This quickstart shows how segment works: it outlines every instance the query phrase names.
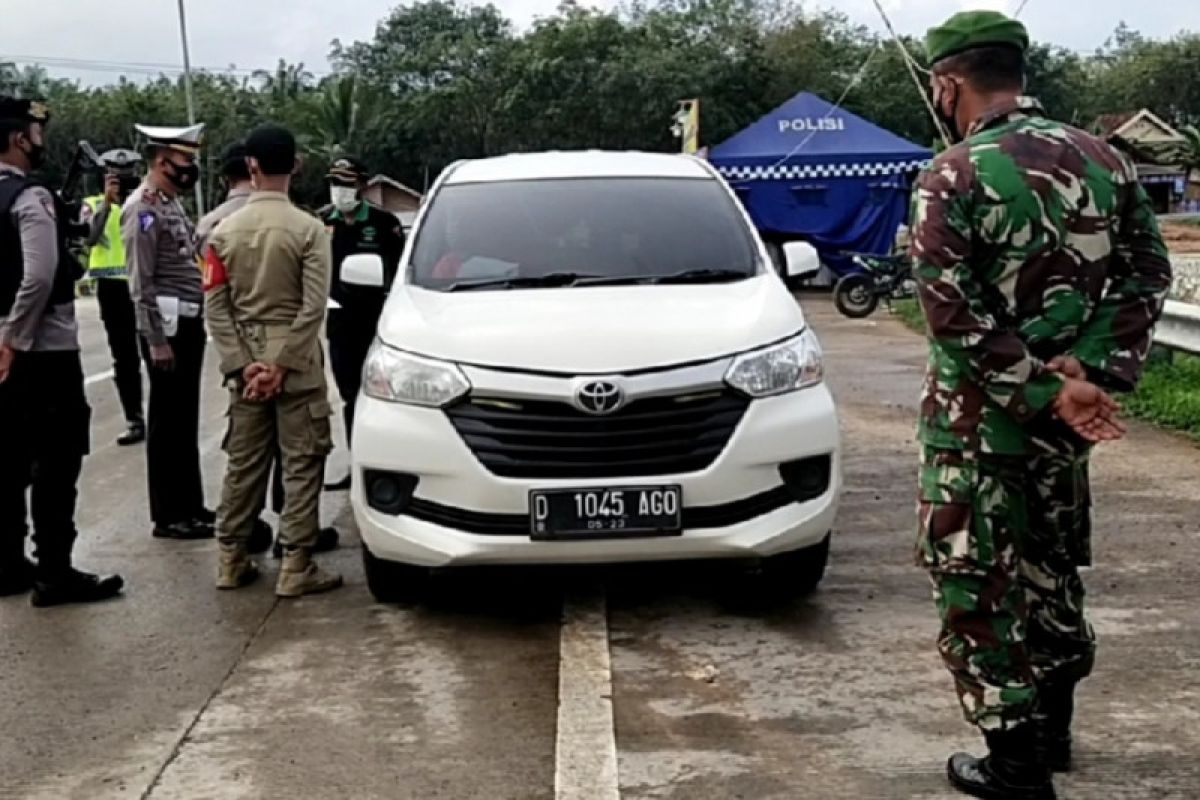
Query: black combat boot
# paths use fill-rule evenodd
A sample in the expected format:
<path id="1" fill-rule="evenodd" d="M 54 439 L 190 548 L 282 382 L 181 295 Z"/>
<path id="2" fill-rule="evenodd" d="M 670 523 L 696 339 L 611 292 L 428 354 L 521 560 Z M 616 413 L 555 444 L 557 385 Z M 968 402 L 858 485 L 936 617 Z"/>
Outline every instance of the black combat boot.
<path id="1" fill-rule="evenodd" d="M 166 525 L 156 525 L 153 529 L 152 534 L 155 538 L 179 540 L 191 540 L 212 539 L 215 534 L 214 528 L 197 520 L 179 522 Z"/>
<path id="2" fill-rule="evenodd" d="M 324 527 L 319 530 L 316 542 L 312 548 L 312 552 L 319 553 L 332 551 L 338 547 L 340 536 L 336 528 L 330 527 Z M 283 556 L 283 543 L 277 539 L 274 546 L 273 552 L 274 558 L 279 559 Z"/>
<path id="3" fill-rule="evenodd" d="M 91 603 L 107 600 L 118 596 L 124 587 L 123 579 L 120 575 L 100 576 L 82 572 L 71 567 L 67 567 L 49 572 L 39 569 L 31 597 L 32 606 L 45 607 L 73 603 Z"/>
<path id="4" fill-rule="evenodd" d="M 17 595 L 27 592 L 34 586 L 35 565 L 22 553 L 0 563 L 0 597 Z"/>
<path id="5" fill-rule="evenodd" d="M 1038 696 L 1038 711 L 1035 717 L 1040 760 L 1054 772 L 1069 772 L 1072 765 L 1072 741 L 1071 728 L 1073 716 L 1076 681 L 1058 681 L 1040 686 Z"/>
<path id="6" fill-rule="evenodd" d="M 989 751 L 988 757 L 979 758 L 963 753 L 954 754 L 948 762 L 948 776 L 952 784 L 962 792 L 986 800 L 1057 800 L 1049 768 L 1039 762 L 1035 726 L 1031 723 L 1025 723 L 1013 729 L 985 733 Z"/>
<path id="7" fill-rule="evenodd" d="M 126 432 L 117 438 L 116 443 L 120 446 L 125 447 L 135 445 L 145 441 L 146 437 L 146 429 L 144 421 L 139 419 L 129 421 Z"/>
<path id="8" fill-rule="evenodd" d="M 247 552 L 251 554 L 258 554 L 263 553 L 272 547 L 272 543 L 274 539 L 274 534 L 270 525 L 261 518 L 255 521 L 253 529 L 246 545 Z"/>

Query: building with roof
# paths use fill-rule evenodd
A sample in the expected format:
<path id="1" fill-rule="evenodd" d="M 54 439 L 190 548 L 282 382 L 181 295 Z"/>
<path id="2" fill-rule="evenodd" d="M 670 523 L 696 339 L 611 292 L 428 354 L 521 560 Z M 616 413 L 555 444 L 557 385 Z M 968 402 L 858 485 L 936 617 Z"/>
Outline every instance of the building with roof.
<path id="1" fill-rule="evenodd" d="M 1171 152 L 1186 143 L 1186 138 L 1168 123 L 1147 108 L 1136 112 L 1102 115 L 1093 123 L 1092 131 L 1135 159 L 1140 181 L 1153 201 L 1158 213 L 1170 212 L 1189 196 L 1189 177 L 1185 168 L 1171 162 Z"/>

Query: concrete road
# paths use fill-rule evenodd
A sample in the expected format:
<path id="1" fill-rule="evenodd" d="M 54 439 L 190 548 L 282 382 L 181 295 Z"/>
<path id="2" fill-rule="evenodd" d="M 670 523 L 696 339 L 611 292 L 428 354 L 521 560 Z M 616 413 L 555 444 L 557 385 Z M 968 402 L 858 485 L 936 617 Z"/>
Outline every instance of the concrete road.
<path id="1" fill-rule="evenodd" d="M 363 584 L 357 543 L 340 494 L 326 497 L 325 518 L 343 528 L 345 544 L 327 560 L 347 574 L 348 588 L 326 596 L 277 603 L 268 580 L 241 592 L 219 594 L 212 588 L 214 545 L 153 541 L 146 510 L 143 452 L 113 446 L 122 425 L 94 306 L 82 301 L 95 450 L 87 463 L 80 505 L 82 566 L 124 572 L 130 584 L 126 598 L 106 605 L 37 611 L 23 598 L 0 600 L 0 798 L 130 798 L 476 798 L 494 800 L 949 798 L 942 767 L 949 751 L 979 744 L 958 718 L 950 683 L 934 652 L 935 619 L 924 575 L 912 566 L 915 403 L 923 358 L 923 343 L 888 318 L 856 323 L 838 318 L 822 298 L 803 299 L 826 348 L 830 379 L 842 408 L 848 485 L 828 577 L 818 594 L 782 607 L 754 608 L 730 569 L 712 565 L 663 565 L 607 569 L 474 571 L 442 577 L 427 603 L 413 609 L 374 605 Z M 1078 772 L 1057 782 L 1062 798 L 1200 798 L 1200 603 L 1200 450 L 1179 438 L 1136 425 L 1130 441 L 1104 449 L 1097 458 L 1097 567 L 1088 574 L 1094 617 L 1103 639 L 1097 674 L 1082 690 Z M 220 481 L 223 398 L 213 375 L 204 395 L 203 449 L 212 505 Z M 329 467 L 334 476 L 345 470 L 343 449 Z"/>

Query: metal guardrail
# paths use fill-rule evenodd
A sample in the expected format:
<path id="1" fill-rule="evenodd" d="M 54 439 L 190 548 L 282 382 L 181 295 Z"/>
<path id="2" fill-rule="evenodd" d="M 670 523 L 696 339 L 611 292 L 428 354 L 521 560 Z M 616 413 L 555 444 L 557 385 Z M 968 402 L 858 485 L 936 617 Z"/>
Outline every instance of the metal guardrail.
<path id="1" fill-rule="evenodd" d="M 1168 348 L 1194 354 L 1200 354 L 1200 306 L 1168 300 L 1162 317 L 1155 331 L 1155 343 Z"/>

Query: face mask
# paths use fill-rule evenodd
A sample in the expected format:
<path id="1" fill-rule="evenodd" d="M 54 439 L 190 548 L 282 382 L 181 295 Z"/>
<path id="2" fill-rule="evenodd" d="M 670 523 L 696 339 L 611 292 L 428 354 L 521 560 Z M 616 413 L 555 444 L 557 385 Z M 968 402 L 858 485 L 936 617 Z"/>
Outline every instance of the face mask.
<path id="1" fill-rule="evenodd" d="M 33 142 L 30 138 L 30 148 L 23 150 L 30 163 L 32 169 L 36 170 L 41 167 L 44 162 L 46 149 L 44 145 L 39 143 Z"/>
<path id="2" fill-rule="evenodd" d="M 354 210 L 359 204 L 359 200 L 357 190 L 352 187 L 333 186 L 329 188 L 331 201 L 335 208 L 343 213 L 348 213 Z"/>
<path id="3" fill-rule="evenodd" d="M 947 91 L 939 85 L 939 89 L 934 91 L 933 100 L 933 107 L 941 124 L 948 133 L 952 143 L 960 142 L 964 138 L 958 127 L 956 116 L 958 101 L 957 93 L 953 105 L 948 113 L 943 110 L 941 102 Z"/>
<path id="4" fill-rule="evenodd" d="M 183 191 L 191 188 L 196 185 L 199 178 L 199 166 L 193 163 L 186 166 L 182 167 L 168 160 L 169 167 L 165 175 L 178 190 Z"/>

